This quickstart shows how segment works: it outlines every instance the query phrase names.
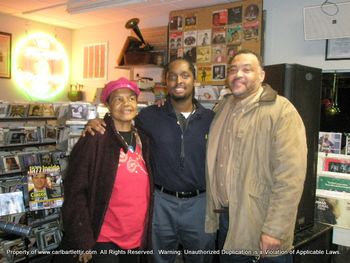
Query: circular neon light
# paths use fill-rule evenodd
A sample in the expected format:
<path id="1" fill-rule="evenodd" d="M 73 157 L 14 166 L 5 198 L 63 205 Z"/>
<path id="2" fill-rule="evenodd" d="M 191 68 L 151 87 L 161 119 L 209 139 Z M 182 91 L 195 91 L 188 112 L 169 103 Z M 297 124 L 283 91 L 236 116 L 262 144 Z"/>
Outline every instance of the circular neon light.
<path id="1" fill-rule="evenodd" d="M 68 57 L 61 43 L 60 43 L 53 37 L 47 34 L 41 33 L 34 33 L 20 40 L 16 46 L 14 53 L 14 78 L 18 86 L 31 96 L 36 98 L 45 99 L 53 97 L 61 93 L 67 84 L 69 76 L 69 72 Z"/>

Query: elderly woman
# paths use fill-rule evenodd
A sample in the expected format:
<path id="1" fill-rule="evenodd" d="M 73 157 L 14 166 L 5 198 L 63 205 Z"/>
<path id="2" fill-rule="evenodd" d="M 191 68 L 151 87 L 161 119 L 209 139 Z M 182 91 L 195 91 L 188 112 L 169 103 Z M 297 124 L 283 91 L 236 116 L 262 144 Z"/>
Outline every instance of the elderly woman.
<path id="1" fill-rule="evenodd" d="M 131 253 L 127 250 L 142 250 L 146 248 L 148 218 L 150 211 L 150 178 L 148 170 L 148 143 L 146 137 L 138 132 L 133 126 L 133 120 L 137 113 L 137 97 L 140 91 L 136 84 L 124 78 L 107 83 L 101 94 L 101 101 L 107 105 L 109 112 L 104 118 L 106 125 L 106 131 L 103 135 L 99 134 L 80 138 L 71 153 L 67 175 L 64 181 L 65 199 L 63 206 L 63 219 L 64 235 L 61 246 L 61 250 L 82 250 L 86 253 L 70 258 L 82 262 L 87 262 L 92 258 L 93 262 L 138 262 L 138 251 Z M 57 256 L 54 261 L 59 262 L 61 256 Z"/>

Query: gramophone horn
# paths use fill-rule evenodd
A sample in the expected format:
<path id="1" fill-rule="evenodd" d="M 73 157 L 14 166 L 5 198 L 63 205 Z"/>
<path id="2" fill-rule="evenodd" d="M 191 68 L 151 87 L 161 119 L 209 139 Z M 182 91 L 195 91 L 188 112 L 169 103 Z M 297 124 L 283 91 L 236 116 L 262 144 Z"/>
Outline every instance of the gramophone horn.
<path id="1" fill-rule="evenodd" d="M 132 29 L 139 38 L 140 39 L 142 43 L 146 45 L 146 44 L 143 38 L 138 26 L 139 20 L 138 18 L 133 18 L 129 20 L 128 20 L 125 25 L 126 28 L 128 29 Z"/>

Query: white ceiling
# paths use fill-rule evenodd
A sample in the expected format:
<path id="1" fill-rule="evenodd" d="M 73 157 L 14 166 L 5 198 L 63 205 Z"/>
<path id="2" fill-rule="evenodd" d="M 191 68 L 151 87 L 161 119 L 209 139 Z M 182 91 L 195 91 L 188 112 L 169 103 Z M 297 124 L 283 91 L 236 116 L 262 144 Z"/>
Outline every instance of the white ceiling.
<path id="1" fill-rule="evenodd" d="M 0 13 L 3 13 L 35 21 L 54 25 L 72 29 L 75 29 L 119 22 L 125 23 L 129 18 L 137 17 L 141 20 L 161 16 L 168 15 L 170 11 L 194 8 L 224 3 L 235 2 L 235 0 L 140 0 L 144 2 L 137 4 L 130 4 L 120 7 L 113 7 L 91 11 L 87 13 L 75 14 L 70 14 L 66 11 L 67 7 L 66 4 L 68 0 L 0 0 Z"/>

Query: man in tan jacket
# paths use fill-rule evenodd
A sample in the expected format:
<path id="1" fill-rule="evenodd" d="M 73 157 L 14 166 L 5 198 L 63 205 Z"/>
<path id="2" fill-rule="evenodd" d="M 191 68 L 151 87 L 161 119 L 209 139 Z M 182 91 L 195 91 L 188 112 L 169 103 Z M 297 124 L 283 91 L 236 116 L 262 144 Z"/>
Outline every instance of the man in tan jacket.
<path id="1" fill-rule="evenodd" d="M 265 74 L 262 68 L 260 58 L 254 53 L 248 50 L 240 50 L 232 59 L 228 67 L 227 85 L 231 88 L 232 94 L 226 96 L 216 108 L 216 115 L 211 125 L 208 142 L 207 155 L 207 200 L 206 231 L 210 233 L 219 230 L 218 240 L 221 251 L 220 262 L 257 262 L 259 256 L 263 257 L 263 262 L 293 262 L 289 251 L 292 247 L 297 209 L 301 196 L 306 172 L 307 152 L 305 129 L 302 120 L 294 106 L 285 98 L 278 95 L 270 86 L 262 84 Z"/>

